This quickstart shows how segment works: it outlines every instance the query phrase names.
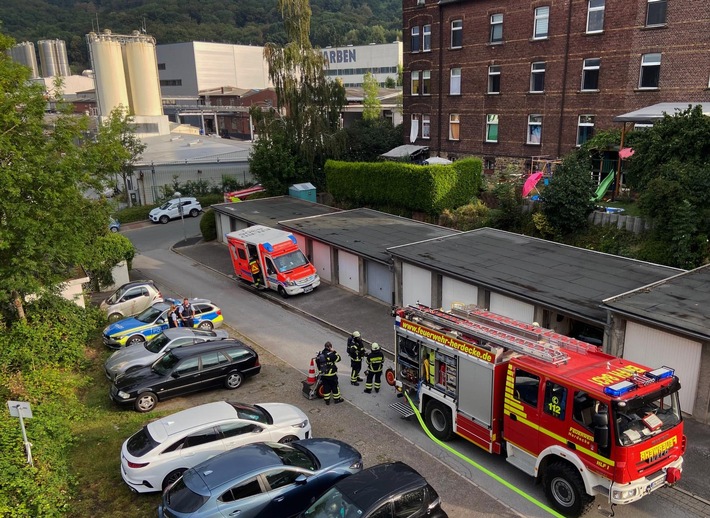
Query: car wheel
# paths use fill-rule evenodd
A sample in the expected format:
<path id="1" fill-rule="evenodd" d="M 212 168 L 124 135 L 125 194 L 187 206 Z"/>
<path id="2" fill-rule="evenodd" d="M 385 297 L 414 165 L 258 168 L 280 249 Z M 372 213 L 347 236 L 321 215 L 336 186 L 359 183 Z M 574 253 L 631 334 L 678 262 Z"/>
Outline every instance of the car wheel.
<path id="1" fill-rule="evenodd" d="M 119 227 L 110 227 L 110 231 L 113 233 L 117 233 L 119 229 L 117 228 Z"/>
<path id="2" fill-rule="evenodd" d="M 109 315 L 108 318 L 109 323 L 113 323 L 125 317 L 119 313 L 113 313 Z"/>
<path id="3" fill-rule="evenodd" d="M 165 478 L 162 483 L 162 487 L 163 491 L 169 486 L 175 483 L 182 475 L 186 471 L 185 467 L 171 471 Z"/>
<path id="4" fill-rule="evenodd" d="M 156 395 L 151 392 L 143 392 L 145 393 L 139 394 L 135 402 L 135 410 L 142 413 L 150 411 L 156 406 L 158 400 Z"/>
<path id="5" fill-rule="evenodd" d="M 196 326 L 200 329 L 212 331 L 214 327 L 213 323 L 210 321 L 206 320 L 201 322 L 200 322 L 198 326 Z"/>
<path id="6" fill-rule="evenodd" d="M 200 211 L 196 209 L 192 209 L 191 211 L 190 209 L 189 215 L 194 218 L 197 217 L 198 217 Z"/>
<path id="7" fill-rule="evenodd" d="M 145 342 L 145 338 L 141 335 L 134 335 L 129 338 L 126 343 L 126 346 L 128 346 Z"/>
<path id="8" fill-rule="evenodd" d="M 296 436 L 292 435 L 288 435 L 280 439 L 278 442 L 282 444 L 286 444 L 295 441 L 300 439 Z"/>
<path id="9" fill-rule="evenodd" d="M 169 217 L 166 215 L 164 215 L 160 217 L 159 220 L 161 224 L 167 224 L 169 221 Z"/>
<path id="10" fill-rule="evenodd" d="M 425 417 L 427 426 L 432 434 L 438 439 L 442 441 L 448 441 L 452 435 L 452 424 L 451 411 L 449 407 L 433 400 L 427 404 L 425 411 Z"/>
<path id="11" fill-rule="evenodd" d="M 283 298 L 287 298 L 288 296 L 288 294 L 283 286 L 279 286 L 278 288 L 278 292 L 281 297 Z"/>
<path id="12" fill-rule="evenodd" d="M 227 376 L 225 380 L 225 384 L 226 388 L 232 390 L 237 388 L 242 385 L 243 380 L 243 376 L 240 372 L 236 371 L 231 371 Z"/>

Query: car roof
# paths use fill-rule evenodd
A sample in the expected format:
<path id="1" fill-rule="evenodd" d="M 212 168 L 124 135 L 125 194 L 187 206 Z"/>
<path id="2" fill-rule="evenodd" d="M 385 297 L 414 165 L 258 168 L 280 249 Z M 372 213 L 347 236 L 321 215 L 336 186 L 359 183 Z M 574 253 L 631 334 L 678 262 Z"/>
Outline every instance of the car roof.
<path id="1" fill-rule="evenodd" d="M 193 482 L 202 485 L 202 488 L 195 488 L 201 493 L 200 489 L 209 491 L 249 473 L 260 472 L 267 468 L 283 465 L 281 459 L 267 443 L 253 443 L 230 450 L 205 461 L 194 468 L 194 472 L 198 475 L 201 482 L 193 478 Z"/>
<path id="2" fill-rule="evenodd" d="M 149 423 L 147 427 L 150 434 L 157 442 L 162 443 L 171 437 L 201 425 L 237 417 L 237 410 L 230 404 L 225 401 L 219 401 L 201 405 L 184 410 Z"/>
<path id="3" fill-rule="evenodd" d="M 135 280 L 124 284 L 119 287 L 119 289 L 123 289 L 131 287 L 136 286 L 147 284 L 151 285 L 151 286 L 155 287 L 155 282 L 151 280 Z"/>
<path id="4" fill-rule="evenodd" d="M 202 303 L 212 304 L 211 300 L 203 298 L 188 298 L 189 303 L 193 304 Z M 170 297 L 171 298 L 165 298 L 164 300 L 168 302 L 173 303 L 177 305 L 181 305 L 183 303 L 183 299 L 174 298 Z"/>
<path id="5" fill-rule="evenodd" d="M 402 462 L 394 462 L 381 464 L 365 469 L 340 481 L 336 485 L 337 489 L 349 498 L 359 507 L 365 511 L 378 502 L 394 493 L 426 485 L 426 481 L 418 472 L 408 465 Z"/>
<path id="6" fill-rule="evenodd" d="M 187 337 L 213 337 L 217 336 L 215 332 L 201 329 L 191 328 L 169 328 L 163 331 L 163 333 L 168 339 L 173 340 L 178 338 Z"/>
<path id="7" fill-rule="evenodd" d="M 186 348 L 179 347 L 171 350 L 171 354 L 178 358 L 182 358 L 206 351 L 215 350 L 231 347 L 240 346 L 254 352 L 251 348 L 239 340 L 237 339 L 222 339 L 224 340 L 209 341 L 198 343 Z"/>

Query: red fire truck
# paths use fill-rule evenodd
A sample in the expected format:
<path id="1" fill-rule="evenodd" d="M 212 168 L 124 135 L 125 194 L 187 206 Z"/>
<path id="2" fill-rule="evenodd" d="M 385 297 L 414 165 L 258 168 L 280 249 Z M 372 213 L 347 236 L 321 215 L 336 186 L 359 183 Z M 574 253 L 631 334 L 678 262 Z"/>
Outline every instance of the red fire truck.
<path id="1" fill-rule="evenodd" d="M 590 344 L 472 306 L 455 305 L 449 312 L 418 305 L 395 309 L 395 370 L 389 372 L 389 381 L 412 396 L 433 435 L 444 442 L 456 434 L 492 453 L 506 453 L 507 461 L 543 483 L 546 495 L 554 508 L 566 516 L 575 517 L 588 511 L 596 495 L 603 495 L 611 505 L 630 503 L 680 478 L 686 442 L 678 397 L 680 384 L 672 369 L 665 367 L 651 369 L 604 353 Z M 408 404 L 398 403 L 391 405 L 405 416 L 413 413 Z"/>

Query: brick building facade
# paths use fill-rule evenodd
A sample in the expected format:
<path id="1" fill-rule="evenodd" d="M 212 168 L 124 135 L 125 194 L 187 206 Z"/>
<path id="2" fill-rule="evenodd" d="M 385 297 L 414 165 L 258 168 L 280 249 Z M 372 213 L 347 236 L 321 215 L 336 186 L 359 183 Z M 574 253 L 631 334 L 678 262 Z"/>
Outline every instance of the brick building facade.
<path id="1" fill-rule="evenodd" d="M 562 157 L 599 130 L 621 127 L 612 117 L 660 102 L 710 102 L 710 2 L 700 0 L 403 0 L 404 70 L 404 132 L 414 144 L 428 146 L 432 155 L 455 157 L 474 155 L 484 158 L 486 169 L 501 169 L 501 162 L 525 164 L 534 156 Z"/>

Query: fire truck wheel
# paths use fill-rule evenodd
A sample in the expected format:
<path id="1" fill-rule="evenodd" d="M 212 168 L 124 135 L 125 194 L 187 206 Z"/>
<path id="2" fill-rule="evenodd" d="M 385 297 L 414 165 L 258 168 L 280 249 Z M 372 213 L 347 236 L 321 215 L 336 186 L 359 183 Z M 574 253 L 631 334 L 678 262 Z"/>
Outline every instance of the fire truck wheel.
<path id="1" fill-rule="evenodd" d="M 427 426 L 433 435 L 438 439 L 442 441 L 448 441 L 452 435 L 452 431 L 451 410 L 446 406 L 436 401 L 432 400 L 426 405 L 425 416 Z"/>
<path id="2" fill-rule="evenodd" d="M 578 517 L 588 511 L 595 498 L 586 493 L 583 481 L 576 469 L 570 464 L 566 462 L 557 462 L 550 465 L 545 472 L 544 477 L 544 489 L 548 500 L 552 503 L 554 508 L 562 514 L 571 518 Z"/>

